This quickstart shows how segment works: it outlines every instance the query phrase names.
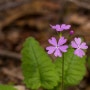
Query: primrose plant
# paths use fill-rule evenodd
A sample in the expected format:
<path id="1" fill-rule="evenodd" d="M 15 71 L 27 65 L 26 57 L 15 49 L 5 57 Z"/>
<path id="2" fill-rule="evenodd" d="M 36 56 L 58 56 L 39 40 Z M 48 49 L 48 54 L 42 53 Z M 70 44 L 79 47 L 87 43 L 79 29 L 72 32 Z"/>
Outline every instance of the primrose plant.
<path id="1" fill-rule="evenodd" d="M 73 86 L 79 84 L 85 74 L 86 70 L 85 67 L 86 53 L 85 55 L 86 50 L 88 47 L 84 41 L 79 37 L 76 37 L 70 42 L 64 37 L 62 32 L 65 31 L 69 31 L 71 36 L 75 33 L 73 32 L 75 31 L 71 30 L 70 31 L 71 25 L 61 24 L 62 25 L 56 24 L 58 25 L 50 25 L 50 27 L 58 33 L 58 39 L 55 38 L 57 37 L 51 37 L 48 41 L 50 44 L 50 46 L 46 47 L 47 53 L 45 51 L 36 40 L 32 37 L 27 38 L 25 42 L 24 43 L 22 50 L 22 62 L 21 67 L 22 65 L 22 70 L 24 78 L 24 82 L 27 88 L 31 90 L 66 90 L 68 86 Z M 53 55 L 57 58 L 52 62 L 52 61 L 48 54 L 55 54 Z M 0 90 L 6 90 L 6 87 L 7 88 L 7 86 L 0 86 L 1 88 Z M 8 90 L 17 90 L 12 87 L 10 85 Z"/>

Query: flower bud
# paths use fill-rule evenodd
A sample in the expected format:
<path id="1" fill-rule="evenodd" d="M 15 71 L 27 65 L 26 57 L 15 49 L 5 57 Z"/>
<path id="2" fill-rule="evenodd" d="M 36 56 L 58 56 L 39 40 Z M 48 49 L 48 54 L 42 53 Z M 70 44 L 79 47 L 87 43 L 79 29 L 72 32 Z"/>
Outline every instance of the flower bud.
<path id="1" fill-rule="evenodd" d="M 74 31 L 72 29 L 70 32 L 70 35 L 73 35 L 74 33 Z"/>

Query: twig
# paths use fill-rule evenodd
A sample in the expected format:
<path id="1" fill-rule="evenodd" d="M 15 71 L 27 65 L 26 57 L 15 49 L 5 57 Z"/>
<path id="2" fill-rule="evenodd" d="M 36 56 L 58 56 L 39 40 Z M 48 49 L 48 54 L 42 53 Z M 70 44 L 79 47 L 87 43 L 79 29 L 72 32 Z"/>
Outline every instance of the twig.
<path id="1" fill-rule="evenodd" d="M 15 72 L 15 70 L 8 70 L 7 68 L 3 68 L 2 70 L 4 73 L 5 74 L 9 76 L 11 76 L 18 79 L 23 80 L 23 78 L 24 78 L 20 72 L 18 73 Z"/>
<path id="2" fill-rule="evenodd" d="M 0 50 L 0 56 L 13 58 L 21 60 L 19 59 L 21 59 L 21 55 L 20 54 L 9 51 L 5 50 Z"/>
<path id="3" fill-rule="evenodd" d="M 72 0 L 68 0 L 68 1 L 72 2 L 81 7 L 85 8 L 90 9 L 90 3 L 89 2 L 85 3 L 85 1 Z"/>
<path id="4" fill-rule="evenodd" d="M 0 11 L 2 11 L 6 10 L 10 8 L 14 8 L 21 5 L 32 1 L 33 0 L 22 0 L 24 1 L 14 2 L 7 2 L 6 4 L 2 5 L 0 5 Z"/>

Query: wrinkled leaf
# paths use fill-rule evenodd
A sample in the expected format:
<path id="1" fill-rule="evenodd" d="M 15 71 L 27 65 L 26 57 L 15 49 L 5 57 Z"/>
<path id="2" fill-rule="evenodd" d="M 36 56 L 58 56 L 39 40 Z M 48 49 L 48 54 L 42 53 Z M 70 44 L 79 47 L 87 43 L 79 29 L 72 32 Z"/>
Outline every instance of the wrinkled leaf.
<path id="1" fill-rule="evenodd" d="M 88 56 L 87 61 L 88 68 L 90 69 L 90 56 Z"/>
<path id="2" fill-rule="evenodd" d="M 55 66 L 52 62 L 50 58 L 49 58 L 47 54 L 43 49 L 44 48 L 41 48 L 39 44 L 35 39 L 31 37 L 32 38 L 29 38 L 25 41 L 24 46 L 22 50 L 22 69 L 24 77 L 24 81 L 27 87 L 33 89 L 39 89 L 37 88 L 42 87 L 47 89 L 51 89 L 58 84 L 59 77 L 57 71 L 56 72 Z"/>
<path id="3" fill-rule="evenodd" d="M 77 57 L 79 56 L 74 55 L 74 49 L 70 48 L 69 47 L 68 52 L 64 53 L 64 57 L 60 58 L 57 58 L 56 63 L 55 61 L 56 68 L 59 74 L 60 80 L 60 84 L 62 81 L 62 61 L 64 58 L 64 85 L 67 86 L 77 85 L 79 83 L 81 83 L 79 82 L 83 79 L 83 75 L 84 76 L 86 71 L 85 66 L 85 61 L 86 57 L 84 56 L 83 58 Z"/>

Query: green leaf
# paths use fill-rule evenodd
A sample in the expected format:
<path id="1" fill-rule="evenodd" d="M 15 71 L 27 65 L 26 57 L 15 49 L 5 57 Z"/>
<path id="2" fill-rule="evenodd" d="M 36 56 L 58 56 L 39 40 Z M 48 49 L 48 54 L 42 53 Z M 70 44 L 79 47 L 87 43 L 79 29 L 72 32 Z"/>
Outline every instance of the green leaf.
<path id="1" fill-rule="evenodd" d="M 24 81 L 27 87 L 33 89 L 38 89 L 40 87 L 47 88 L 45 89 L 50 89 L 55 88 L 53 87 L 58 85 L 58 83 L 59 77 L 57 72 L 55 68 L 55 66 L 52 62 L 48 55 L 47 54 L 44 50 L 45 49 L 41 48 L 39 44 L 34 38 L 31 37 L 29 38 L 25 41 L 24 46 L 22 50 L 22 69 L 24 77 Z"/>
<path id="2" fill-rule="evenodd" d="M 86 57 L 84 56 L 83 58 L 77 57 L 79 56 L 74 55 L 74 49 L 70 48 L 69 47 L 68 52 L 64 53 L 64 57 L 62 58 L 57 58 L 56 63 L 55 61 L 56 68 L 59 74 L 60 80 L 60 84 L 62 81 L 62 61 L 64 58 L 64 85 L 67 86 L 77 85 L 79 83 L 81 83 L 79 82 L 83 79 L 83 75 L 84 76 L 86 71 L 85 66 L 85 61 Z"/>
<path id="3" fill-rule="evenodd" d="M 12 86 L 6 85 L 1 85 L 0 83 L 0 90 L 18 90 Z"/>
<path id="4" fill-rule="evenodd" d="M 88 56 L 87 59 L 87 63 L 89 70 L 90 68 L 90 56 Z"/>
<path id="5" fill-rule="evenodd" d="M 52 89 L 47 89 L 50 90 L 63 90 L 59 87 L 61 86 L 57 86 Z M 46 88 L 45 90 L 47 90 Z"/>

